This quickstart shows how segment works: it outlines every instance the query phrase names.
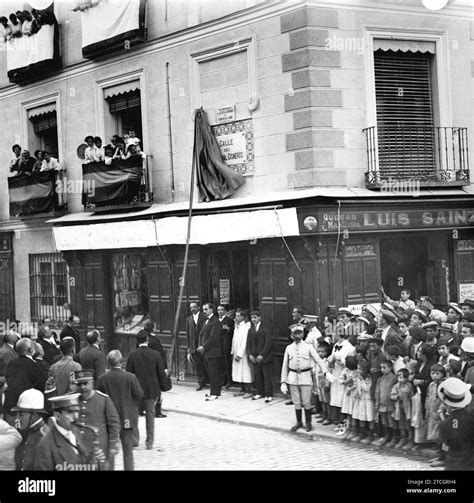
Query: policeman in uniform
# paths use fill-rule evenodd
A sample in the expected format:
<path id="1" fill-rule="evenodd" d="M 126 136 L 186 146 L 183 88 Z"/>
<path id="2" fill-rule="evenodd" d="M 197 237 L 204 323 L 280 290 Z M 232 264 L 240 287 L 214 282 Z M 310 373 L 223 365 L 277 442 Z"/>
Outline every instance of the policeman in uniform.
<path id="1" fill-rule="evenodd" d="M 313 361 L 319 366 L 329 382 L 334 382 L 334 377 L 328 371 L 327 366 L 319 356 L 313 346 L 309 344 L 302 343 L 305 327 L 301 324 L 295 324 L 290 326 L 291 336 L 294 342 L 286 347 L 283 362 L 281 374 L 281 392 L 287 395 L 289 386 L 291 398 L 295 406 L 295 410 L 297 422 L 290 430 L 295 431 L 303 426 L 302 421 L 302 407 L 305 411 L 306 432 L 312 431 L 311 418 L 311 411 L 312 407 L 311 400 L 312 388 L 313 384 L 312 379 L 312 367 Z"/>
<path id="2" fill-rule="evenodd" d="M 22 441 L 15 451 L 15 469 L 21 471 L 34 470 L 34 463 L 37 447 L 40 441 L 49 430 L 42 415 L 47 413 L 44 407 L 44 394 L 37 390 L 32 388 L 23 392 L 19 397 L 18 402 L 16 407 L 12 408 L 12 412 L 16 412 L 15 427 L 19 430 L 22 435 Z"/>
<path id="3" fill-rule="evenodd" d="M 75 471 L 94 470 L 96 465 L 92 461 L 92 457 L 87 451 L 86 447 L 82 441 L 80 432 L 75 425 L 78 417 L 79 409 L 79 393 L 75 393 L 49 398 L 54 412 L 51 422 L 51 428 L 39 441 L 34 462 L 34 470 L 57 471 Z"/>
<path id="4" fill-rule="evenodd" d="M 84 424 L 98 429 L 98 439 L 99 445 L 106 457 L 107 461 L 101 468 L 107 470 L 113 470 L 114 458 L 118 451 L 118 444 L 121 425 L 119 415 L 112 401 L 109 396 L 99 391 L 94 389 L 94 370 L 82 370 L 75 372 L 74 381 L 80 391 L 79 404 L 80 408 L 78 421 L 82 439 L 87 447 L 89 453 L 94 451 L 96 439 L 93 431 L 89 428 L 80 426 Z"/>

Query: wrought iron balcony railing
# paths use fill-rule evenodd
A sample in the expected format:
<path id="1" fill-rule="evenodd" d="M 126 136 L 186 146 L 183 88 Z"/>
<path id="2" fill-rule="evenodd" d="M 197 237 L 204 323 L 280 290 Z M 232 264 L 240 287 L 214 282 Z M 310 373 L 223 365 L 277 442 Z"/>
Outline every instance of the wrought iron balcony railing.
<path id="1" fill-rule="evenodd" d="M 438 187 L 449 186 L 461 186 L 469 184 L 469 168 L 467 128 L 453 127 L 374 127 L 365 128 L 368 168 L 366 174 L 366 187 L 371 188 L 382 188 L 389 180 L 415 182 L 420 186 Z"/>
<path id="2" fill-rule="evenodd" d="M 82 199 L 84 210 L 96 212 L 105 211 L 114 211 L 135 208 L 142 208 L 151 206 L 153 202 L 149 172 L 148 157 L 143 158 L 137 155 L 126 159 L 113 159 L 111 164 L 107 165 L 102 161 L 83 164 Z"/>

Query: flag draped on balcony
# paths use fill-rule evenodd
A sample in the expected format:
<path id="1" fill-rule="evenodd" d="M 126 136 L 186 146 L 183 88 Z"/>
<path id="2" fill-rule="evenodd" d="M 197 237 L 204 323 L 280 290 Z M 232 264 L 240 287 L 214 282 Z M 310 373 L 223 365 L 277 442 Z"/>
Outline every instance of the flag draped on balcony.
<path id="1" fill-rule="evenodd" d="M 10 205 L 10 216 L 18 216 L 44 213 L 48 213 L 54 210 L 57 201 L 56 184 L 56 176 L 54 171 L 45 171 L 31 175 L 21 174 L 8 178 L 8 182 Z"/>
<path id="2" fill-rule="evenodd" d="M 194 140 L 193 163 L 193 169 L 196 169 L 197 185 L 200 195 L 201 200 L 205 202 L 227 198 L 233 194 L 245 181 L 243 176 L 239 173 L 228 167 L 224 162 L 216 139 L 209 124 L 205 111 L 201 108 L 195 111 L 195 125 Z"/>

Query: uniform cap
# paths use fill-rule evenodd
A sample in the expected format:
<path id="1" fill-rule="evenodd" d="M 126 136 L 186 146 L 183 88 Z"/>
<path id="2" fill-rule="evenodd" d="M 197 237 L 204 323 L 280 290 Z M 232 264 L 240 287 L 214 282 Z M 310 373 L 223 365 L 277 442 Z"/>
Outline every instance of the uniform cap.
<path id="1" fill-rule="evenodd" d="M 77 384 L 82 382 L 86 382 L 94 379 L 94 371 L 92 370 L 81 370 L 79 371 L 75 371 L 74 374 L 74 379 L 73 383 Z"/>
<path id="2" fill-rule="evenodd" d="M 54 410 L 64 409 L 75 410 L 80 410 L 79 399 L 80 393 L 73 393 L 54 397 L 48 399 L 52 404 Z"/>

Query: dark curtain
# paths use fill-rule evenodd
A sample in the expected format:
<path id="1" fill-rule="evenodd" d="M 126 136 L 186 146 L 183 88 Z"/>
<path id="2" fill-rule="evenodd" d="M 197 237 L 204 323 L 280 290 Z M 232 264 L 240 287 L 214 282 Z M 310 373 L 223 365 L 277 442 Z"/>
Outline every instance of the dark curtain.
<path id="1" fill-rule="evenodd" d="M 193 169 L 196 169 L 197 185 L 200 195 L 201 201 L 206 202 L 216 200 L 224 199 L 232 195 L 245 181 L 243 176 L 226 165 L 222 159 L 221 153 L 215 137 L 210 127 L 205 111 L 201 108 L 195 111 L 195 125 L 194 140 L 193 163 Z"/>

